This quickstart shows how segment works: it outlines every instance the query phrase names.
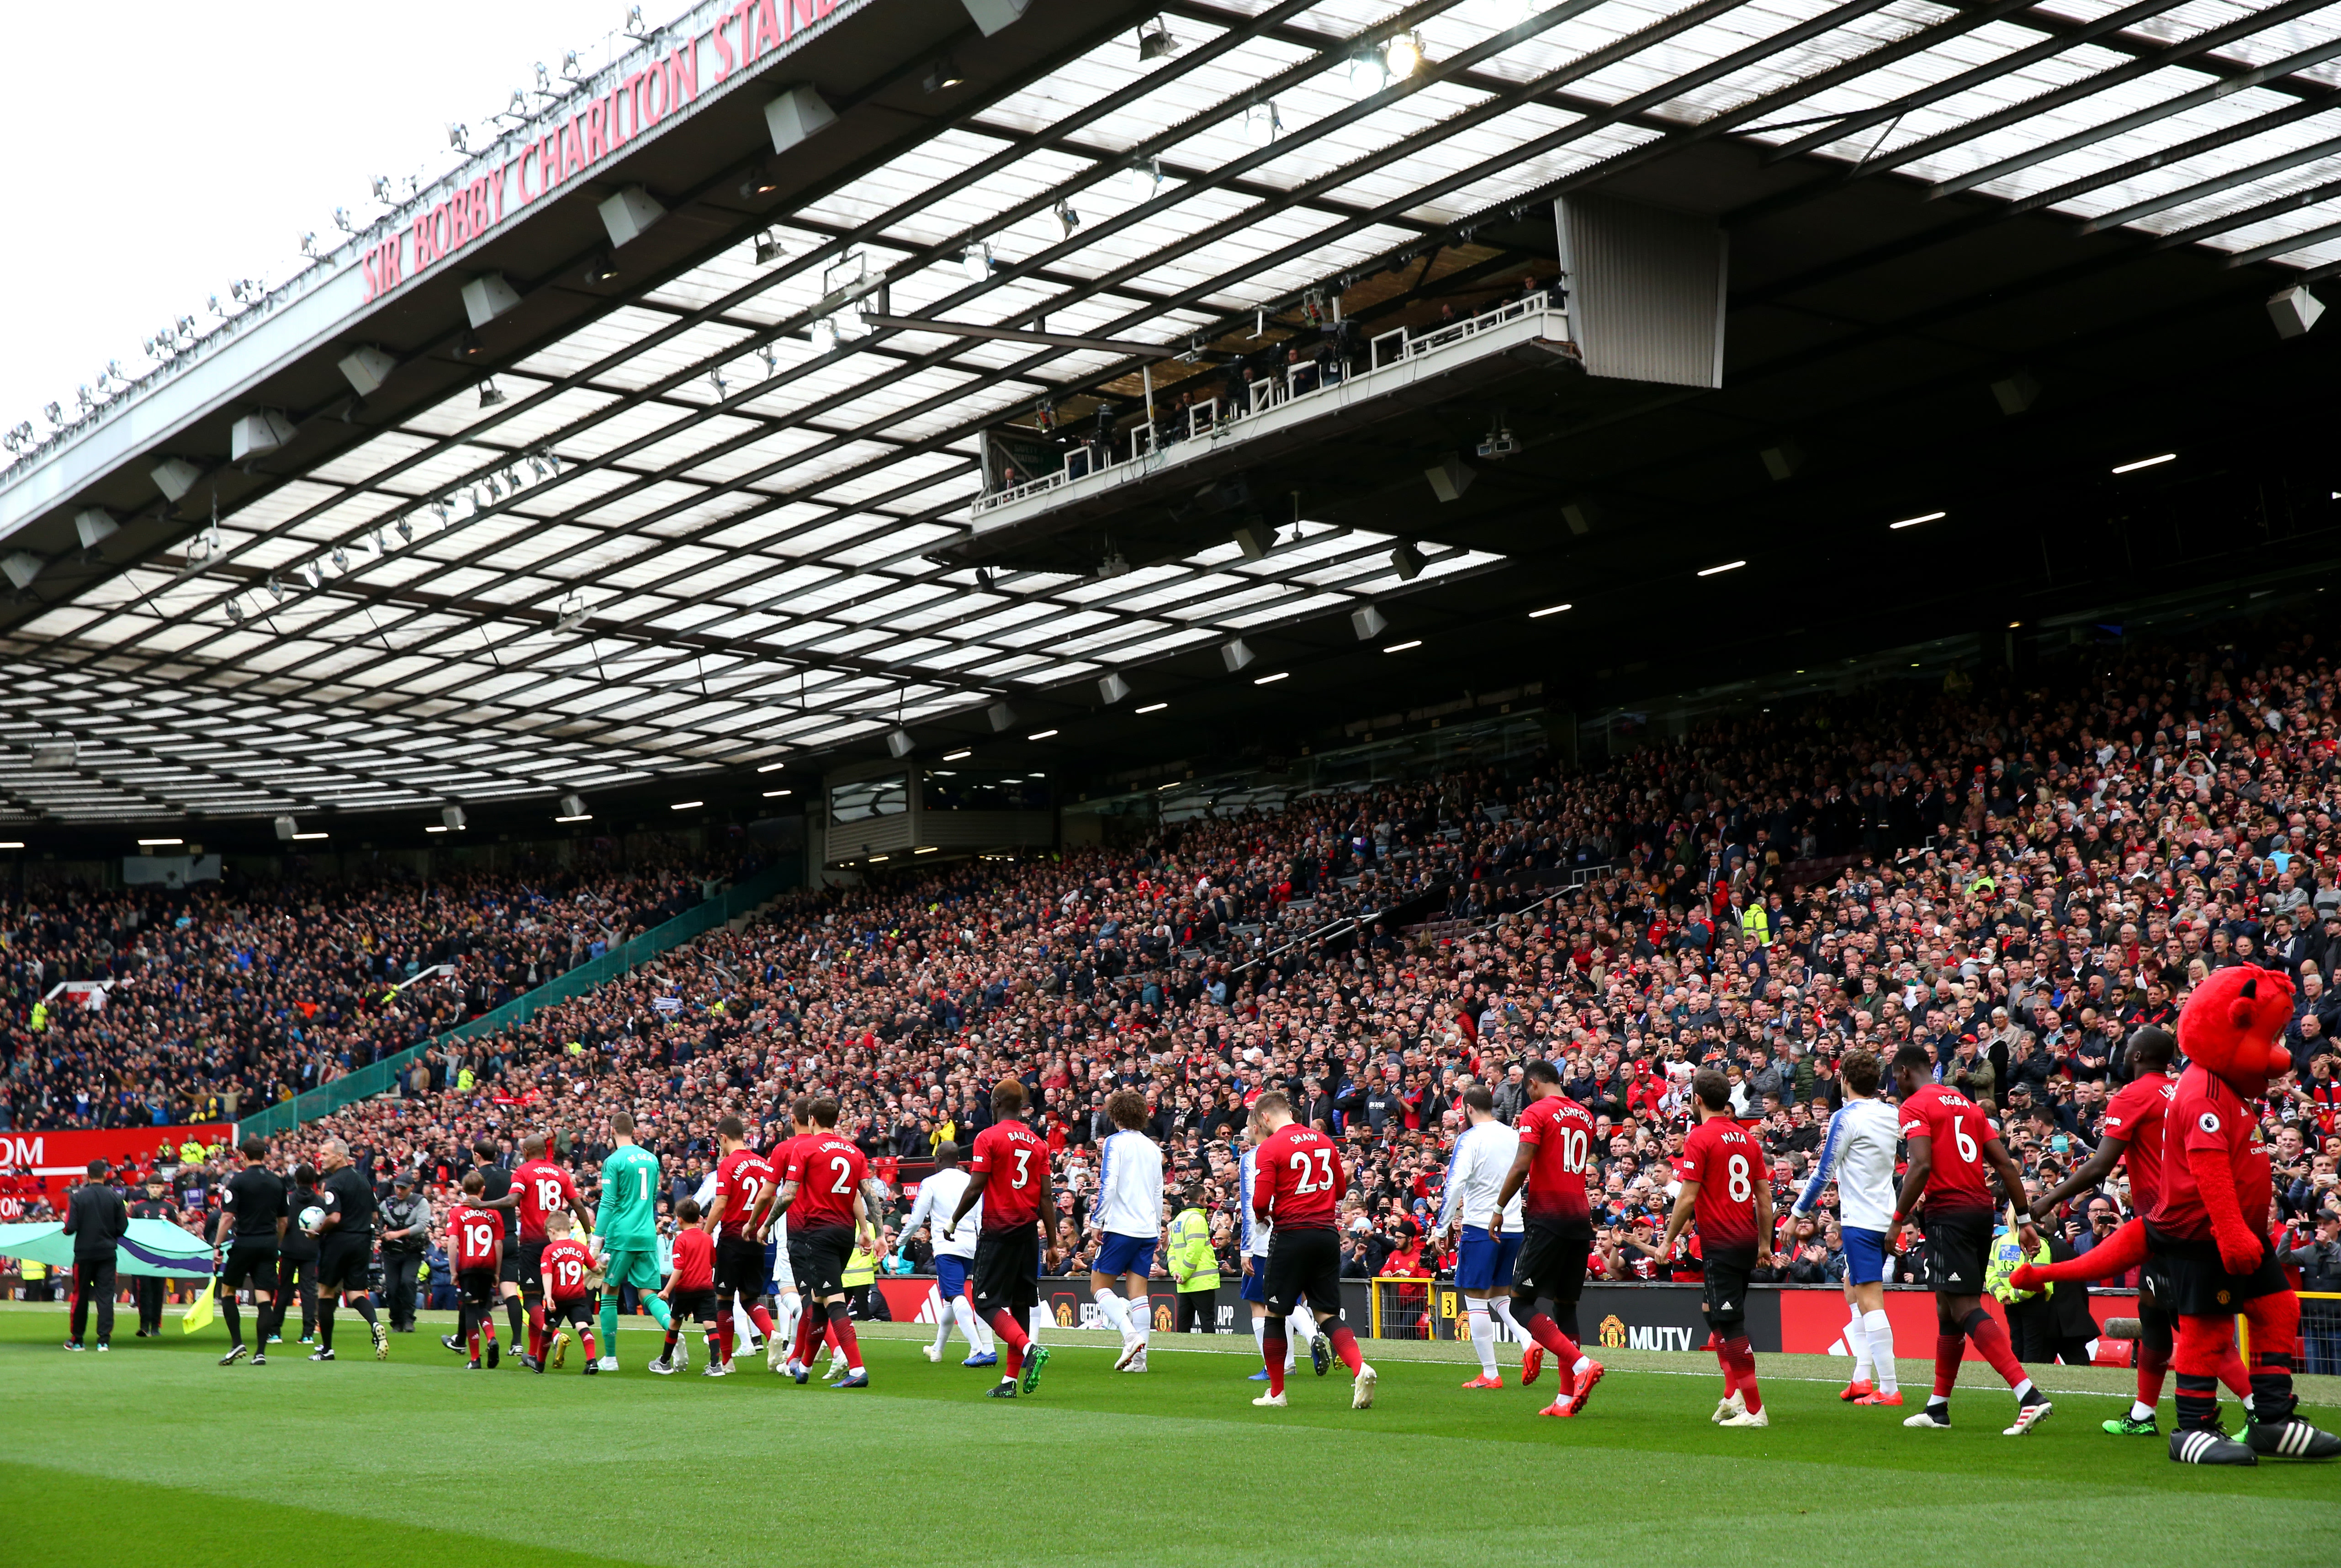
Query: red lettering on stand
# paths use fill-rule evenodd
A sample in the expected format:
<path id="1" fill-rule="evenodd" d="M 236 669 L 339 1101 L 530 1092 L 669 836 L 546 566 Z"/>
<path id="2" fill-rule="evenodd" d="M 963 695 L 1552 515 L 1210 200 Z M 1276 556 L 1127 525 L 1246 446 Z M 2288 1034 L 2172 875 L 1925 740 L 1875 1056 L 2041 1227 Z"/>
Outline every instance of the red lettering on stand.
<path id="1" fill-rule="evenodd" d="M 711 35 L 716 53 L 714 79 L 719 82 L 727 79 L 734 68 L 732 46 L 725 33 L 725 29 L 735 15 L 736 12 L 718 17 L 711 32 Z"/>
<path id="2" fill-rule="evenodd" d="M 670 115 L 678 111 L 682 105 L 694 101 L 697 95 L 697 53 L 694 45 L 686 45 L 671 55 L 666 62 L 667 111 Z"/>
<path id="3" fill-rule="evenodd" d="M 515 165 L 514 181 L 523 205 L 532 202 L 542 193 L 543 181 L 540 168 L 539 190 L 531 191 L 527 175 L 532 164 L 536 160 L 538 149 L 533 143 L 523 148 Z"/>
<path id="4" fill-rule="evenodd" d="M 751 57 L 760 56 L 769 50 L 780 48 L 785 41 L 780 19 L 774 12 L 775 0 L 756 0 L 753 21 L 755 45 Z"/>
<path id="5" fill-rule="evenodd" d="M 459 249 L 467 243 L 471 237 L 469 204 L 464 192 L 460 188 L 444 206 L 448 215 L 449 235 L 448 250 Z"/>
<path id="6" fill-rule="evenodd" d="M 499 162 L 492 170 L 488 177 L 488 186 L 493 197 L 493 213 L 492 223 L 501 224 L 505 203 L 505 191 L 504 165 Z"/>
<path id="7" fill-rule="evenodd" d="M 584 170 L 588 161 L 583 149 L 579 124 L 573 117 L 563 128 L 560 134 L 564 179 Z"/>
<path id="8" fill-rule="evenodd" d="M 605 154 L 603 135 L 603 110 L 600 102 L 589 102 L 579 117 L 583 126 L 583 145 L 585 157 L 589 163 L 599 161 Z"/>

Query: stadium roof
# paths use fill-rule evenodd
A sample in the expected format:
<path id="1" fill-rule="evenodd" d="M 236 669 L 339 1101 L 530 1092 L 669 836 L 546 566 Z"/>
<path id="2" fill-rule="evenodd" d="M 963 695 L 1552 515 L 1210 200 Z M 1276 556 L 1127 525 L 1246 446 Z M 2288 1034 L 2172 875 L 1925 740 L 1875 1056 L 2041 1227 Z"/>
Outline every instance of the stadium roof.
<path id="1" fill-rule="evenodd" d="M 1800 285 L 2046 212 L 2223 265 L 2282 264 L 2256 292 L 2341 268 L 2341 6 L 1702 0 L 1669 10 L 1618 0 L 1193 0 L 1164 6 L 1038 0 L 1011 25 L 1014 0 L 853 0 L 736 7 L 712 0 L 579 81 L 549 83 L 535 112 L 273 290 L 249 289 L 206 334 L 168 336 L 82 415 L 15 437 L 24 453 L 0 477 L 0 557 L 22 589 L 0 615 L 0 820 L 95 821 L 486 801 L 762 767 L 911 725 L 1027 729 L 1056 706 L 1093 707 L 1097 680 L 1522 562 L 1504 540 L 1430 540 L 1406 507 L 1315 523 L 1259 561 L 1227 543 L 1118 570 L 979 569 L 961 560 L 986 430 L 1086 392 L 1130 395 L 1167 352 L 1240 345 L 1319 289 L 1361 300 L 1430 279 L 1530 268 L 1552 253 L 1549 198 L 1599 184 L 1796 239 Z M 1423 574 L 1401 579 L 1389 554 L 1394 534 L 1425 538 Z M 867 314 L 1003 330 L 983 337 L 868 324 Z M 1908 209 L 1936 196 L 1965 199 L 1952 225 L 1913 225 Z M 2025 261 L 2034 281 L 2104 266 L 2096 255 Z M 70 766 L 30 760 L 41 737 L 76 741 Z M 1390 75 L 1393 41 L 1422 64 Z"/>

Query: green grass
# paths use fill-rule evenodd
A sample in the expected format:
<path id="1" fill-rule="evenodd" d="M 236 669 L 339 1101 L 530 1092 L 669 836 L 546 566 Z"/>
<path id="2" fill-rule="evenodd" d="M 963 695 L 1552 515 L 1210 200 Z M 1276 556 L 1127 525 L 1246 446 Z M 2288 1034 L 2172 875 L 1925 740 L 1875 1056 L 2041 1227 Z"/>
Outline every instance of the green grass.
<path id="1" fill-rule="evenodd" d="M 1251 1410 L 1248 1337 L 1214 1354 L 1156 1350 L 1145 1376 L 1117 1376 L 1099 1340 L 1061 1333 L 1038 1394 L 1011 1404 L 981 1398 L 992 1373 L 928 1364 L 907 1336 L 868 1341 L 873 1389 L 843 1393 L 749 1371 L 726 1381 L 649 1376 L 650 1332 L 624 1333 L 619 1375 L 547 1374 L 462 1373 L 428 1325 L 377 1365 L 348 1331 L 342 1363 L 313 1366 L 289 1345 L 264 1368 L 216 1368 L 224 1331 L 138 1342 L 123 1327 L 109 1356 L 64 1354 L 55 1308 L 0 1309 L 0 1403 L 12 1437 L 0 1468 L 12 1568 L 136 1557 L 183 1568 L 290 1559 L 509 1568 L 739 1563 L 795 1553 L 876 1564 L 1149 1563 L 1203 1557 L 1237 1564 L 1626 1561 L 1639 1564 L 1927 1560 L 2137 1564 L 2328 1562 L 2341 1517 L 2341 1464 L 2275 1463 L 2236 1473 L 2172 1466 L 2158 1440 L 2105 1437 L 2096 1424 L 2124 1407 L 2127 1373 L 2057 1372 L 2057 1414 L 2021 1442 L 1998 1435 L 2012 1408 L 2004 1388 L 1962 1385 L 1952 1433 L 1904 1432 L 1894 1411 L 1850 1410 L 1835 1398 L 1842 1361 L 1759 1357 L 1773 1427 L 1725 1433 L 1704 1419 L 1721 1389 L 1703 1357 L 1621 1352 L 1583 1419 L 1537 1420 L 1553 1385 L 1465 1394 L 1453 1347 L 1366 1345 L 1384 1376 L 1375 1409 L 1354 1413 L 1340 1370 L 1320 1383 L 1302 1368 L 1286 1412 Z"/>

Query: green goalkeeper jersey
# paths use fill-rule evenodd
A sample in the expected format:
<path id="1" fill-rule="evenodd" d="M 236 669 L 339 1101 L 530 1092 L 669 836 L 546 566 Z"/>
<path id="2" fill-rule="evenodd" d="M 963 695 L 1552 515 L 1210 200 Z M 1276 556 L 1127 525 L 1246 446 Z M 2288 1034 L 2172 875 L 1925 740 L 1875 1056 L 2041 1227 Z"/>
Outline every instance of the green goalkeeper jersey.
<path id="1" fill-rule="evenodd" d="M 640 1145 L 623 1145 L 613 1151 L 603 1164 L 596 1233 L 605 1249 L 651 1251 L 656 1248 L 655 1201 L 662 1183 L 658 1156 Z"/>

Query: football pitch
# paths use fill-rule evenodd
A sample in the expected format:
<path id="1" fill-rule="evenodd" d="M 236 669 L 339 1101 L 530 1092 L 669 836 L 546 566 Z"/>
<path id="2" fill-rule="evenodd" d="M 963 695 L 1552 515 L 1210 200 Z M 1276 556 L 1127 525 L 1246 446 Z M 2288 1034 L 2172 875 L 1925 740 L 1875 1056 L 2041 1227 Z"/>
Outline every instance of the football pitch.
<path id="1" fill-rule="evenodd" d="M 123 1322 L 110 1354 L 65 1354 L 57 1308 L 0 1307 L 0 1395 L 11 1440 L 0 1453 L 0 1493 L 13 1519 L 5 1560 L 17 1568 L 134 1560 L 193 1568 L 285 1560 L 526 1568 L 748 1563 L 793 1554 L 836 1564 L 1629 1563 L 1637 1564 L 1924 1562 L 2120 1564 L 2332 1562 L 2341 1530 L 2341 1465 L 2271 1462 L 2240 1472 L 2173 1466 L 2160 1439 L 2110 1438 L 2097 1424 L 2127 1407 L 2127 1373 L 2044 1368 L 2057 1414 L 2027 1439 L 2000 1436 L 2013 1404 L 1997 1383 L 1962 1384 L 1951 1433 L 1904 1431 L 1899 1412 L 1840 1405 L 1841 1359 L 1760 1356 L 1770 1428 L 1725 1432 L 1706 1420 L 1721 1389 L 1708 1356 L 1617 1351 L 1585 1417 L 1540 1421 L 1553 1379 L 1494 1393 L 1463 1392 L 1457 1347 L 1364 1343 L 1382 1378 L 1375 1408 L 1353 1413 L 1341 1369 L 1319 1381 L 1302 1361 L 1287 1411 L 1253 1410 L 1249 1335 L 1206 1354 L 1159 1335 L 1147 1374 L 1114 1374 L 1107 1336 L 1059 1333 L 1038 1393 L 1011 1403 L 981 1397 L 995 1374 L 923 1359 L 924 1329 L 880 1327 L 865 1339 L 873 1387 L 850 1393 L 790 1383 L 756 1365 L 725 1380 L 647 1374 L 654 1333 L 623 1331 L 620 1374 L 546 1373 L 462 1372 L 431 1315 L 377 1364 L 353 1313 L 340 1317 L 341 1362 L 314 1365 L 288 1343 L 264 1367 L 219 1368 L 221 1328 L 141 1342 Z M 2341 1424 L 2335 1379 L 2303 1383 L 2320 1425 Z M 1904 1360 L 1904 1380 L 1923 1393 L 1923 1367 Z"/>

